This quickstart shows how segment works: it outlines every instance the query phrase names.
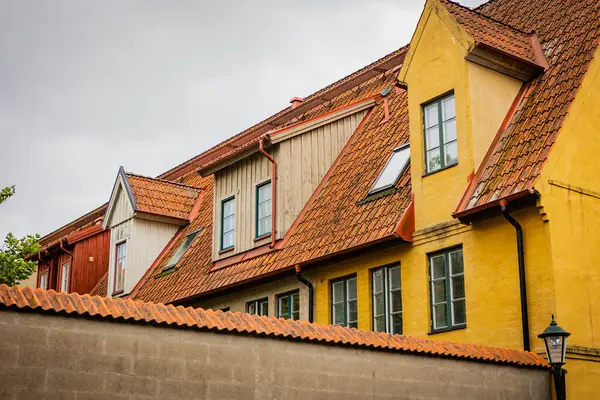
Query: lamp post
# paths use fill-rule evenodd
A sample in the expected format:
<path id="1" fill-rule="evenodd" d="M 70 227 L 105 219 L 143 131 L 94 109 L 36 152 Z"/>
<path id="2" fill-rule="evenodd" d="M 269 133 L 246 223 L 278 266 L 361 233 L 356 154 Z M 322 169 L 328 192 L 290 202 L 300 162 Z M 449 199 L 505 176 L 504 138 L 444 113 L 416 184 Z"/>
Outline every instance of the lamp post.
<path id="1" fill-rule="evenodd" d="M 567 338 L 571 334 L 558 326 L 554 319 L 554 315 L 552 315 L 552 320 L 548 328 L 545 329 L 543 333 L 539 334 L 538 337 L 544 340 L 548 361 L 552 368 L 553 378 L 554 376 L 555 389 L 557 400 L 566 400 L 566 390 L 565 373 L 568 372 L 561 367 L 565 364 L 567 342 Z"/>

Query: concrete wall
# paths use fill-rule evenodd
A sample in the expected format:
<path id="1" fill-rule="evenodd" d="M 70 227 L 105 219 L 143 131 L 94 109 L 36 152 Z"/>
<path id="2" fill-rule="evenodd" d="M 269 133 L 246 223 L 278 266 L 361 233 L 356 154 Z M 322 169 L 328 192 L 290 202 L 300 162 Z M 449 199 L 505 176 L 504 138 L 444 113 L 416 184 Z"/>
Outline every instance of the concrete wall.
<path id="1" fill-rule="evenodd" d="M 111 322 L 15 311 L 3 309 L 0 313 L 0 377 L 0 399 L 7 399 L 208 399 L 402 399 L 407 398 L 482 399 L 550 399 L 549 375 L 547 371 L 422 356 L 418 356 L 248 336 Z"/>
<path id="2" fill-rule="evenodd" d="M 278 295 L 297 290 L 299 290 L 300 299 L 300 320 L 308 320 L 308 290 L 305 285 L 301 284 L 294 275 L 290 277 L 282 278 L 275 281 L 261 284 L 255 284 L 248 288 L 210 299 L 201 300 L 193 304 L 194 307 L 217 310 L 229 307 L 231 312 L 246 312 L 246 303 L 250 301 L 268 298 L 268 308 L 269 316 L 276 316 L 276 299 Z"/>

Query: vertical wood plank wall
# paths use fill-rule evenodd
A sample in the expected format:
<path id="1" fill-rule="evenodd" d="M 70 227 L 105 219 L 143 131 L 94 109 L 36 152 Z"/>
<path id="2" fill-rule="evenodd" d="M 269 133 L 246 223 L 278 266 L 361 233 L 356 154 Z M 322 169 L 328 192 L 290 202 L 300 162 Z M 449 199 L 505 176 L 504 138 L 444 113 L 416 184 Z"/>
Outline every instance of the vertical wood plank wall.
<path id="1" fill-rule="evenodd" d="M 278 165 L 277 191 L 278 195 L 277 236 L 280 240 L 290 227 L 325 175 L 360 122 L 366 115 L 369 110 L 364 110 L 281 142 L 267 150 L 274 156 Z M 213 259 L 216 260 L 251 249 L 269 242 L 269 237 L 255 243 L 256 185 L 271 178 L 271 164 L 263 155 L 256 153 L 215 173 L 215 198 L 213 228 Z M 221 201 L 235 195 L 236 201 L 235 250 L 220 255 L 221 211 Z"/>

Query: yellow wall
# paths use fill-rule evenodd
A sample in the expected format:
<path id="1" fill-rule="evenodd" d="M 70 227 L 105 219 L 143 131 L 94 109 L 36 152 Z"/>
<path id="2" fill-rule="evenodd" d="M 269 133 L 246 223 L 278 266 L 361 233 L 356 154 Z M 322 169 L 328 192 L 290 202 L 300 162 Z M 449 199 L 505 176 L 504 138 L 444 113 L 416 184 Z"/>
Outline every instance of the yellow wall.
<path id="1" fill-rule="evenodd" d="M 401 268 L 403 315 L 403 330 L 405 335 L 427 337 L 431 339 L 483 344 L 522 349 L 521 321 L 518 270 L 515 234 L 514 228 L 499 216 L 468 227 L 457 223 L 434 232 L 416 236 L 414 244 L 404 243 L 391 244 L 383 250 L 365 251 L 355 257 L 336 263 L 332 263 L 307 271 L 315 283 L 316 303 L 316 322 L 324 324 L 331 323 L 330 281 L 356 273 L 357 279 L 359 329 L 372 330 L 371 278 L 369 270 L 400 261 Z M 467 328 L 453 331 L 430 334 L 430 307 L 428 254 L 451 247 L 462 244 L 465 273 Z M 534 350 L 543 351 L 543 343 L 535 336 L 549 324 L 548 316 L 554 307 L 548 228 L 534 207 L 514 213 L 523 227 L 525 236 L 527 273 L 530 314 L 531 343 Z"/>

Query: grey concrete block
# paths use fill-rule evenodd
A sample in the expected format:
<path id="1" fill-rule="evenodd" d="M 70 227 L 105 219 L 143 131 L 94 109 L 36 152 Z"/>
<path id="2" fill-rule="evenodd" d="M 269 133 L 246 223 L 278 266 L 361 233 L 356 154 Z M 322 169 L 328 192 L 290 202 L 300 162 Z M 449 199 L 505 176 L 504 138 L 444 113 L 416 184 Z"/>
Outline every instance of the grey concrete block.
<path id="1" fill-rule="evenodd" d="M 132 375 L 112 374 L 107 374 L 105 377 L 104 391 L 108 394 L 131 395 L 155 396 L 157 392 L 157 381 L 155 378 L 141 377 Z"/>

